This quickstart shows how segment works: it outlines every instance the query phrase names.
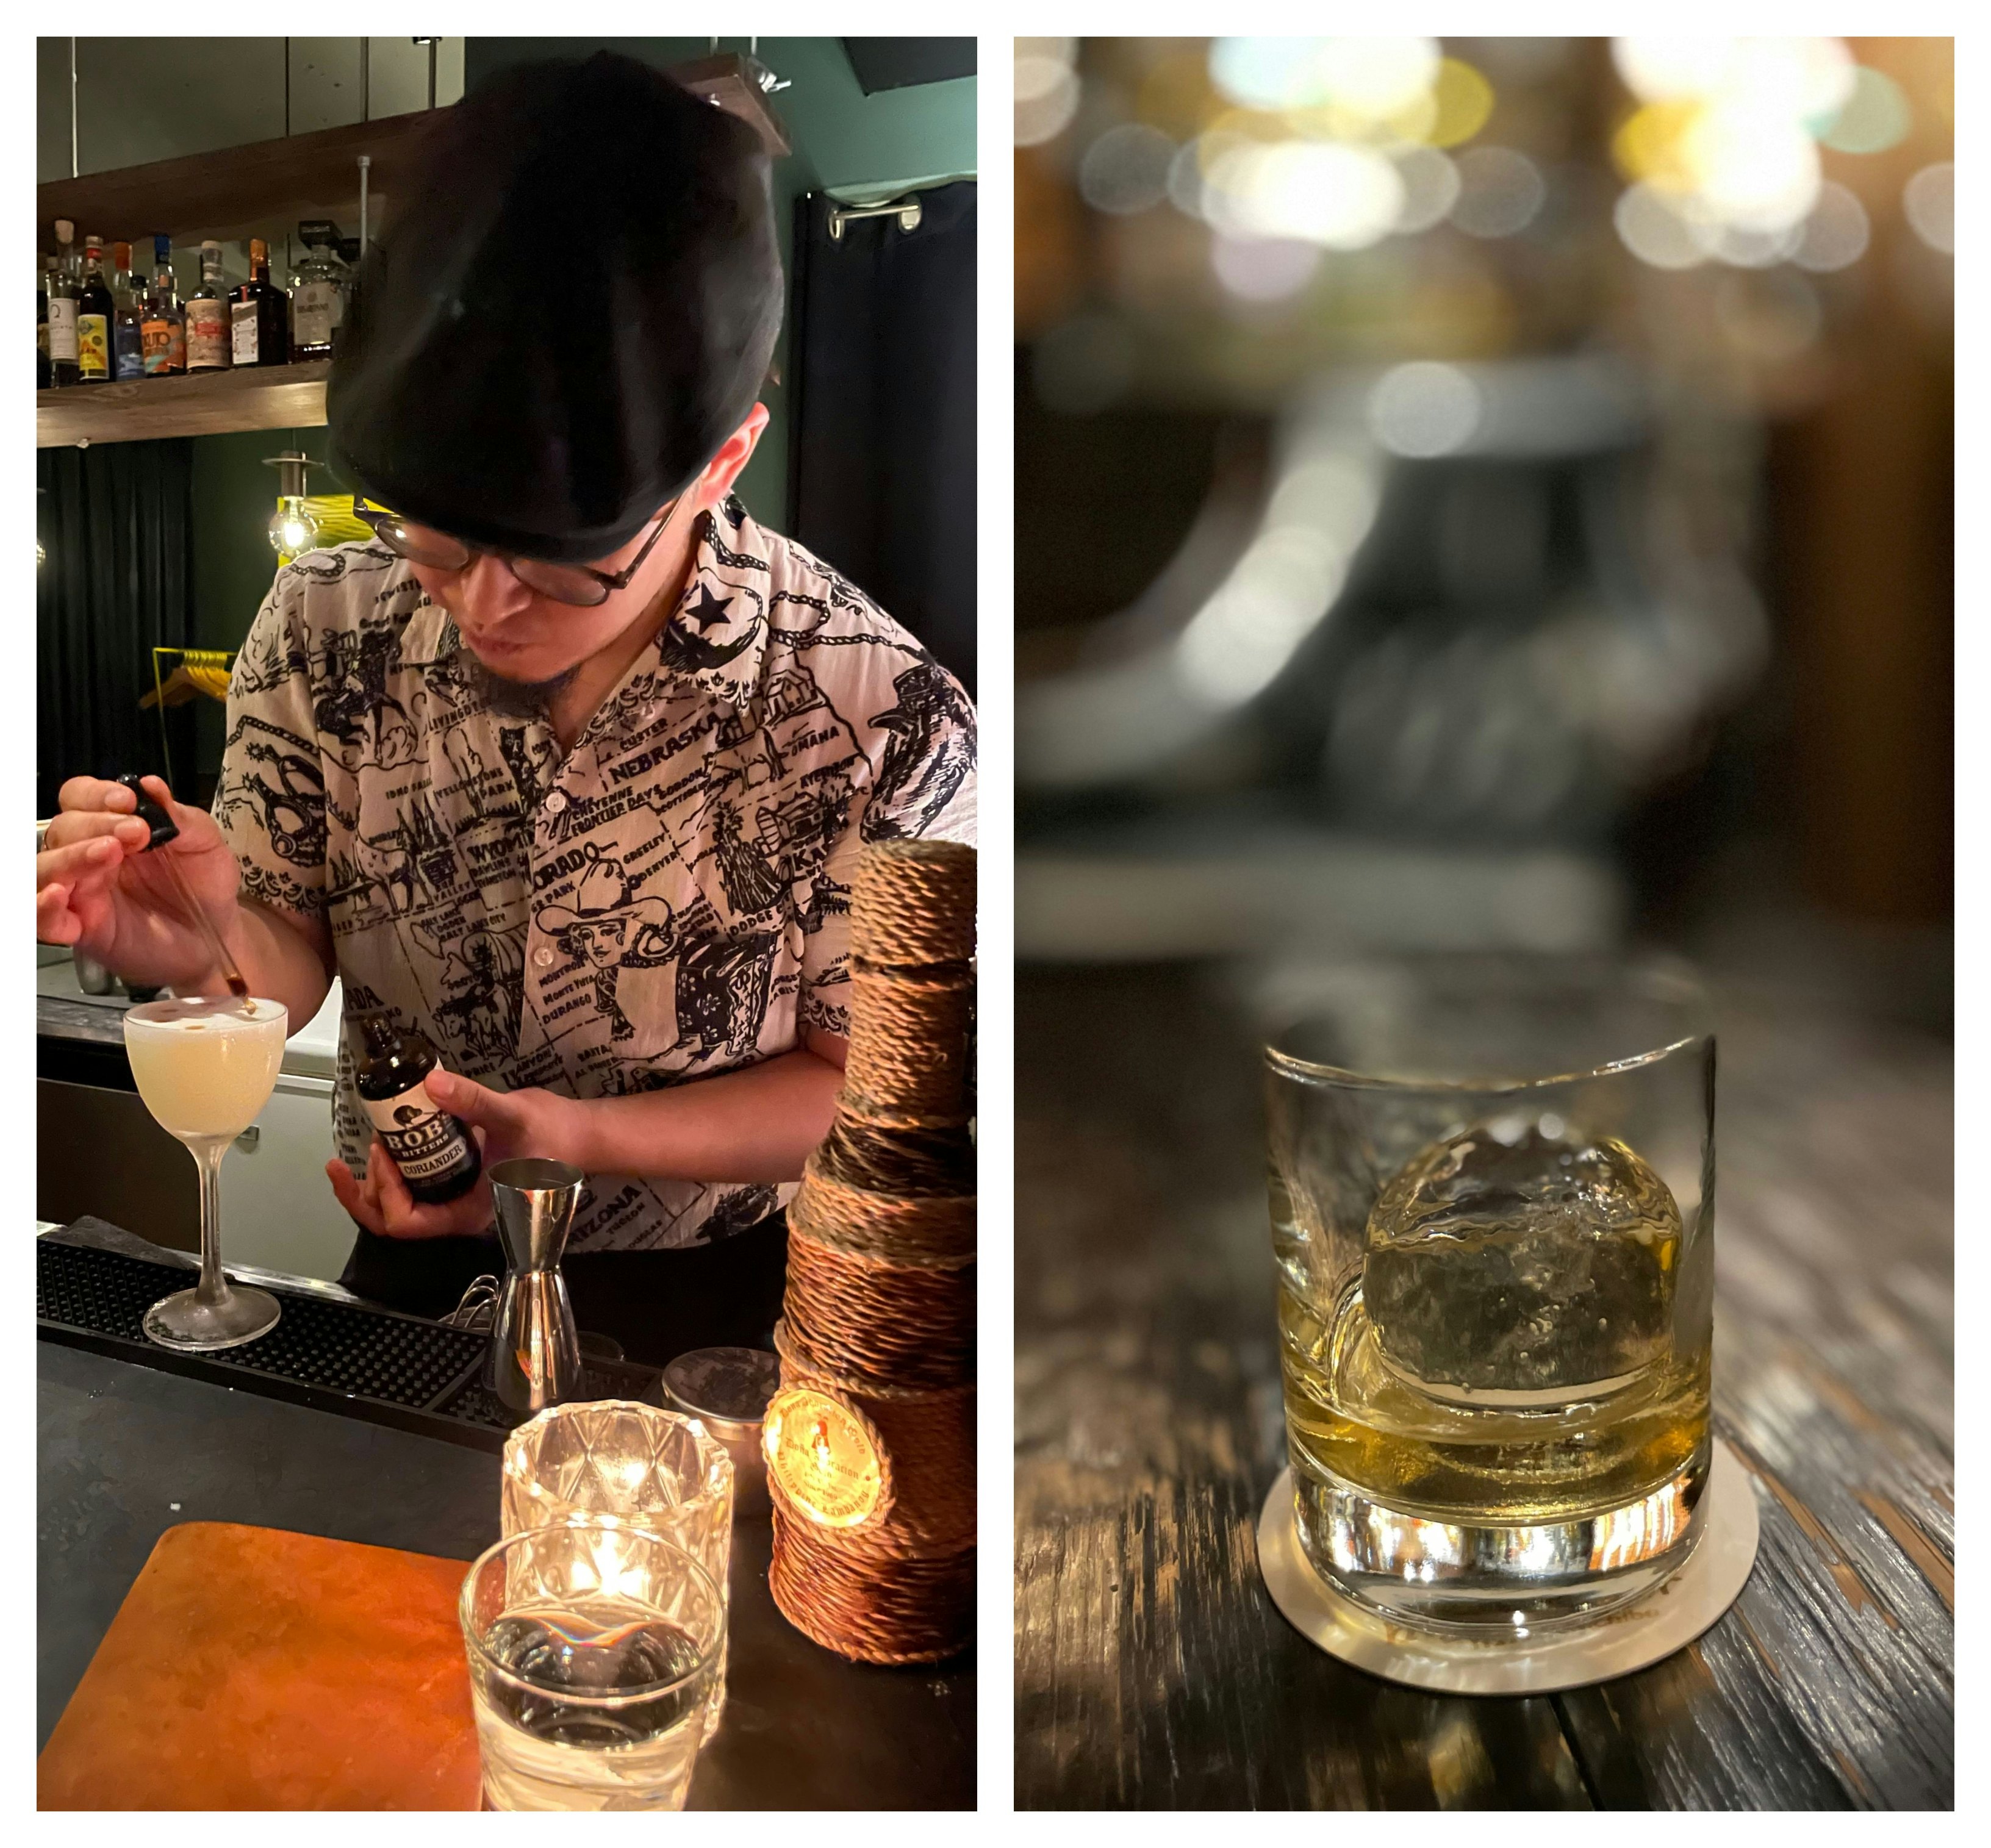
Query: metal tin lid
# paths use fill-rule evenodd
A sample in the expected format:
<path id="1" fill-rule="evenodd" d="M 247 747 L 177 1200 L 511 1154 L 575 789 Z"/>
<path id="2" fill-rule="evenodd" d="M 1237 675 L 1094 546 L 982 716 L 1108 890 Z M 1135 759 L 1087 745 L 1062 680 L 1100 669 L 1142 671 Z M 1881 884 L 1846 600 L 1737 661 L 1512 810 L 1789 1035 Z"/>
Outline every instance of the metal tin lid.
<path id="1" fill-rule="evenodd" d="M 669 1399 L 679 1409 L 707 1423 L 720 1439 L 751 1438 L 757 1433 L 769 1401 L 780 1385 L 780 1361 L 773 1352 L 744 1347 L 716 1347 L 696 1350 L 679 1356 L 665 1368 L 662 1377 Z"/>

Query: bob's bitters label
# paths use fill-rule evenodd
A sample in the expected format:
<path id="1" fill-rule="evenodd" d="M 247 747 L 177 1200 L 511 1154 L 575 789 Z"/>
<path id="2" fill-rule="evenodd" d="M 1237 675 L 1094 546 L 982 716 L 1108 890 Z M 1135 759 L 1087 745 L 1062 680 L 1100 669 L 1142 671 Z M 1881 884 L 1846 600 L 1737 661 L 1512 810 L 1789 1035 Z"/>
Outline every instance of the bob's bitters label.
<path id="1" fill-rule="evenodd" d="M 474 1161 L 474 1151 L 461 1124 L 431 1100 L 424 1083 L 420 1083 L 390 1100 L 361 1100 L 381 1140 L 404 1177 L 411 1185 L 436 1183 Z"/>

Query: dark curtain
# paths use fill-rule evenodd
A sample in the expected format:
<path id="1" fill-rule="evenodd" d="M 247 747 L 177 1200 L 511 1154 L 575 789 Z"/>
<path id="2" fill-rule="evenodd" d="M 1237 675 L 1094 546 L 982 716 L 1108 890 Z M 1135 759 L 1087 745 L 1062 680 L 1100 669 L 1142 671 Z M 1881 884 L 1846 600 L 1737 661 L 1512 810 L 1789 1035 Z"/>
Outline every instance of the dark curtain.
<path id="1" fill-rule="evenodd" d="M 922 641 L 973 693 L 975 680 L 976 592 L 975 183 L 965 181 L 920 192 L 921 223 L 907 233 L 890 216 L 849 221 L 837 241 L 829 236 L 829 199 L 814 193 L 797 202 L 795 323 L 791 335 L 791 504 L 795 538 L 854 582 Z"/>
<path id="2" fill-rule="evenodd" d="M 191 441 L 177 438 L 38 451 L 39 530 L 46 557 L 38 570 L 38 712 L 37 815 L 53 815 L 61 783 L 72 775 L 168 771 L 158 714 L 138 704 L 151 684 L 154 645 L 193 646 Z M 192 707 L 181 706 L 165 714 L 177 795 L 192 801 L 195 758 Z"/>

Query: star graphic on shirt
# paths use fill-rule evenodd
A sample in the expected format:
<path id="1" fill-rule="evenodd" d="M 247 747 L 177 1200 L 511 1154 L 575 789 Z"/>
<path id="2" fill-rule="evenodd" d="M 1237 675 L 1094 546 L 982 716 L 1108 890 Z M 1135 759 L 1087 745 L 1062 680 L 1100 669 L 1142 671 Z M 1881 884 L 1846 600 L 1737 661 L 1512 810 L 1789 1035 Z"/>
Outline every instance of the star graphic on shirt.
<path id="1" fill-rule="evenodd" d="M 733 597 L 717 598 L 714 596 L 710 586 L 702 583 L 699 587 L 699 602 L 685 610 L 684 615 L 687 621 L 696 623 L 702 632 L 728 620 L 726 613 Z"/>

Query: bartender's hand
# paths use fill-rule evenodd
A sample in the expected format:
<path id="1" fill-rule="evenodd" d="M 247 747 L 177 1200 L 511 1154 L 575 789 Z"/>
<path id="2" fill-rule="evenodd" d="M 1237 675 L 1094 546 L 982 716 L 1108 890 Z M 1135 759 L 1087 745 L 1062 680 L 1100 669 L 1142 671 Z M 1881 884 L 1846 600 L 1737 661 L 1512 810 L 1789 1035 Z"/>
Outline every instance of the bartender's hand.
<path id="1" fill-rule="evenodd" d="M 502 1094 L 438 1067 L 425 1081 L 432 1101 L 465 1122 L 478 1140 L 484 1169 L 475 1186 L 454 1200 L 436 1205 L 414 1201 L 399 1169 L 377 1138 L 370 1147 L 365 1179 L 356 1179 L 342 1161 L 328 1162 L 326 1172 L 341 1205 L 360 1225 L 380 1236 L 413 1239 L 482 1234 L 491 1230 L 493 1216 L 488 1170 L 495 1162 L 523 1155 L 567 1161 L 574 1143 L 575 1113 L 587 1107 L 577 1101 L 535 1087 Z"/>
<path id="2" fill-rule="evenodd" d="M 237 921 L 240 875 L 237 861 L 206 812 L 175 801 L 166 784 L 156 776 L 145 778 L 146 792 L 164 807 L 179 828 L 178 838 L 148 854 L 149 829 L 136 815 L 134 792 L 114 782 L 83 776 L 65 782 L 37 861 L 37 937 L 41 942 L 70 947 L 80 955 L 104 964 L 130 982 L 152 985 L 192 984 L 208 972 L 213 959 L 196 924 L 186 916 L 162 858 L 171 853 L 194 897 L 226 940 Z"/>

